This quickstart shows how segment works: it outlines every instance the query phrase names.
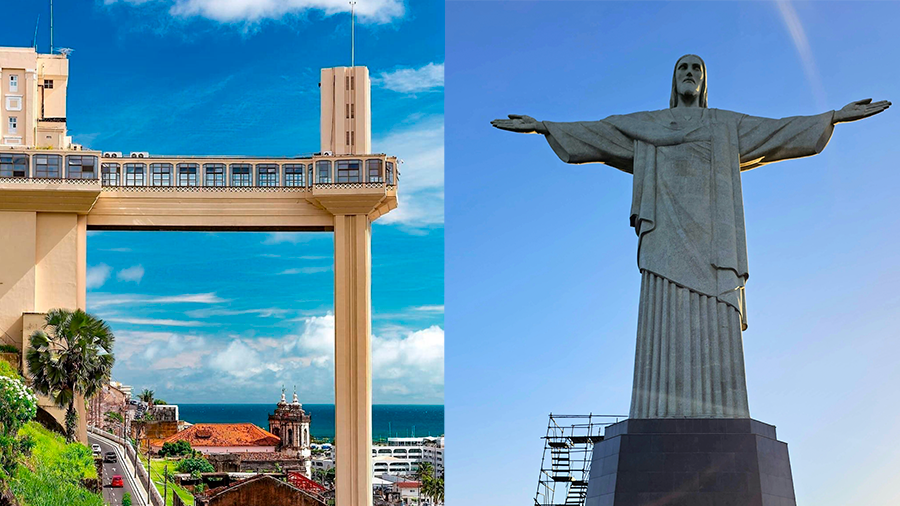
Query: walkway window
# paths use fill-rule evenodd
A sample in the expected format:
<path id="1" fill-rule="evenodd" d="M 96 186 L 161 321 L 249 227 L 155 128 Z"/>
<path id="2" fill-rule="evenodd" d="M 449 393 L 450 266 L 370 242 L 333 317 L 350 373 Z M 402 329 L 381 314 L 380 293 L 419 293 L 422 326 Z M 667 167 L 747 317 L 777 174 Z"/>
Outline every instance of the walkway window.
<path id="1" fill-rule="evenodd" d="M 308 172 L 307 185 L 310 189 L 313 185 L 314 179 L 314 173 L 313 164 L 309 164 Z"/>
<path id="2" fill-rule="evenodd" d="M 125 186 L 145 186 L 145 181 L 146 165 L 143 163 L 124 163 L 125 175 Z"/>
<path id="3" fill-rule="evenodd" d="M 97 179 L 98 175 L 96 169 L 97 161 L 97 157 L 93 156 L 71 155 L 66 157 L 67 165 L 67 178 L 72 179 Z"/>
<path id="4" fill-rule="evenodd" d="M 394 185 L 394 162 L 386 162 L 386 185 Z"/>
<path id="5" fill-rule="evenodd" d="M 361 174 L 362 160 L 339 160 L 336 162 L 337 168 L 337 183 L 356 183 L 361 182 Z"/>
<path id="6" fill-rule="evenodd" d="M 199 170 L 199 165 L 195 163 L 180 163 L 176 166 L 178 173 L 178 186 L 199 186 L 198 172 Z"/>
<path id="7" fill-rule="evenodd" d="M 304 184 L 304 174 L 305 166 L 302 164 L 284 164 L 284 185 L 287 187 L 302 187 Z"/>
<path id="8" fill-rule="evenodd" d="M 316 184 L 327 184 L 331 183 L 331 161 L 327 160 L 321 160 L 316 162 L 316 169 L 317 177 Z"/>
<path id="9" fill-rule="evenodd" d="M 276 164 L 256 164 L 257 172 L 257 185 L 261 187 L 278 187 L 278 170 L 279 166 Z"/>
<path id="10" fill-rule="evenodd" d="M 164 187 L 172 186 L 172 164 L 168 163 L 150 163 L 151 186 L 166 186 Z"/>
<path id="11" fill-rule="evenodd" d="M 120 167 L 119 163 L 101 163 L 101 182 L 103 186 L 118 186 L 121 184 Z"/>
<path id="12" fill-rule="evenodd" d="M 378 159 L 370 159 L 366 161 L 367 182 L 383 182 L 384 180 L 382 173 L 382 160 Z"/>
<path id="13" fill-rule="evenodd" d="M 248 187 L 252 185 L 251 180 L 251 170 L 252 168 L 250 164 L 231 164 L 230 166 L 232 177 L 231 186 L 236 187 Z"/>
<path id="14" fill-rule="evenodd" d="M 35 171 L 34 177 L 39 178 L 61 178 L 61 173 L 62 155 L 35 154 L 33 158 Z"/>
<path id="15" fill-rule="evenodd" d="M 24 154 L 0 154 L 0 177 L 29 177 L 28 170 L 28 156 Z"/>
<path id="16" fill-rule="evenodd" d="M 220 187 L 225 185 L 225 164 L 212 163 L 210 164 L 204 164 L 204 169 L 206 177 L 205 180 L 205 186 Z"/>

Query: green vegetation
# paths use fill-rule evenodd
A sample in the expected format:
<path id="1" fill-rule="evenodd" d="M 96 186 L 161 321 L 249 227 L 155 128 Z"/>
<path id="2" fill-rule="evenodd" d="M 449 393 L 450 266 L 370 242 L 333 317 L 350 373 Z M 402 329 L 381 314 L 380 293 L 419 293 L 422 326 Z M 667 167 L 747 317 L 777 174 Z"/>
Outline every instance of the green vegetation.
<path id="1" fill-rule="evenodd" d="M 164 473 L 167 466 L 170 474 L 177 466 L 180 459 L 153 459 L 150 468 L 150 473 L 151 479 L 161 496 L 166 488 L 164 485 Z M 167 486 L 168 490 L 165 499 L 166 506 L 172 506 L 173 502 L 173 494 L 177 494 L 182 500 L 186 506 L 193 506 L 194 502 L 193 495 L 187 490 L 170 481 Z M 147 461 L 145 456 L 141 455 L 141 460 L 147 469 Z"/>
<path id="2" fill-rule="evenodd" d="M 80 394 L 89 399 L 109 378 L 114 360 L 112 353 L 114 335 L 106 323 L 80 310 L 72 312 L 64 309 L 54 309 L 47 314 L 45 327 L 49 332 L 37 330 L 30 337 L 30 346 L 26 354 L 34 388 L 37 392 L 49 396 L 57 406 L 66 408 L 65 425 L 67 442 L 75 441 L 78 414 L 75 409 L 75 399 Z"/>
<path id="3" fill-rule="evenodd" d="M 164 443 L 159 453 L 159 455 L 164 457 L 169 456 L 173 457 L 191 454 L 193 450 L 188 442 L 183 440 L 180 440 L 174 443 Z"/>
<path id="4" fill-rule="evenodd" d="M 122 502 L 122 506 L 132 506 L 132 499 L 130 493 L 126 492 L 125 492 L 123 496 Z"/>
<path id="5" fill-rule="evenodd" d="M 1 345 L 0 346 L 0 353 L 15 353 L 17 354 L 21 352 L 15 346 L 7 344 L 3 344 Z"/>
<path id="6" fill-rule="evenodd" d="M 13 366 L 8 363 L 4 361 L 0 361 L 0 376 L 12 378 L 19 379 L 20 377 L 18 373 Z"/>
<path id="7" fill-rule="evenodd" d="M 333 484 L 335 480 L 335 474 L 336 476 L 335 468 L 331 468 L 327 470 L 317 469 L 313 469 L 313 479 L 323 485 Z"/>
<path id="8" fill-rule="evenodd" d="M 105 417 L 110 420 L 116 421 L 120 423 L 124 423 L 124 420 L 121 414 L 111 411 L 109 411 L 105 413 Z"/>
<path id="9" fill-rule="evenodd" d="M 152 390 L 144 389 L 138 396 L 139 400 L 145 402 L 149 405 L 154 405 L 154 396 L 155 392 Z"/>
<path id="10" fill-rule="evenodd" d="M 417 462 L 416 478 L 420 483 L 420 494 L 432 499 L 436 503 L 442 503 L 444 499 L 444 484 L 442 478 L 437 478 L 435 471 L 431 463 L 423 461 Z"/>
<path id="11" fill-rule="evenodd" d="M 8 487 L 22 506 L 104 506 L 101 496 L 91 493 L 80 484 L 83 478 L 97 478 L 96 472 L 90 450 L 79 443 L 66 443 L 62 437 L 44 428 L 35 422 L 31 422 L 21 428 L 19 434 L 33 441 L 34 445 L 30 456 L 23 459 L 23 465 L 19 466 L 14 476 L 8 480 Z"/>
<path id="12" fill-rule="evenodd" d="M 165 400 L 159 399 L 154 399 L 153 404 L 154 405 L 168 405 L 168 404 Z"/>
<path id="13" fill-rule="evenodd" d="M 182 460 L 178 463 L 176 468 L 179 473 L 189 473 L 187 474 L 216 472 L 214 468 L 205 458 L 199 457 L 201 458 L 187 458 Z"/>
<path id="14" fill-rule="evenodd" d="M 22 425 L 36 417 L 37 399 L 18 375 L 6 362 L 0 362 L 4 367 L 0 371 L 0 481 L 15 474 L 19 456 L 31 450 L 35 444 L 28 436 L 18 437 L 19 430 Z"/>

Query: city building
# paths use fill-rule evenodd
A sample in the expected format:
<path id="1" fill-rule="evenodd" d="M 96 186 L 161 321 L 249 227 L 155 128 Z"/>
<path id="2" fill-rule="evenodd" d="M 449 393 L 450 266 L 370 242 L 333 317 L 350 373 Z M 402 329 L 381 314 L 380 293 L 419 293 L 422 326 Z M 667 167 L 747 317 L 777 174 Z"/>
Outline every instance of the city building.
<path id="1" fill-rule="evenodd" d="M 337 449 L 337 486 L 337 501 L 363 505 L 372 503 L 371 475 L 359 476 L 357 471 L 371 466 L 371 223 L 398 206 L 399 167 L 397 157 L 371 151 L 370 83 L 366 67 L 338 67 L 322 70 L 320 125 L 320 152 L 299 157 L 153 156 L 143 150 L 124 153 L 85 149 L 71 141 L 67 131 L 66 100 L 70 61 L 66 54 L 40 55 L 32 48 L 0 48 L 0 236 L 15 236 L 16 241 L 0 241 L 0 279 L 5 287 L 0 294 L 0 333 L 21 351 L 33 331 L 42 327 L 47 312 L 53 308 L 86 309 L 88 230 L 324 232 L 334 234 L 335 404 L 335 438 L 342 443 Z M 257 447 L 273 452 L 281 439 L 256 426 L 255 436 L 244 442 L 238 430 L 226 431 L 221 444 L 208 445 L 217 433 L 192 426 L 179 433 L 210 434 L 197 439 L 195 446 L 226 452 L 236 440 L 238 452 Z M 66 413 L 47 398 L 39 397 L 38 418 L 51 418 L 61 425 Z M 79 441 L 87 442 L 87 402 L 77 399 Z"/>
<path id="2" fill-rule="evenodd" d="M 34 48 L 4 47 L 0 49 L 0 109 L 0 146 L 28 146 L 43 149 L 77 149 L 67 134 L 66 125 L 66 97 L 69 69 L 68 57 L 64 54 L 38 54 Z"/>
<path id="3" fill-rule="evenodd" d="M 197 423 L 163 440 L 154 442 L 151 447 L 153 451 L 158 451 L 167 442 L 187 441 L 193 449 L 205 454 L 263 453 L 274 453 L 281 439 L 269 432 L 251 423 Z"/>
<path id="4" fill-rule="evenodd" d="M 286 402 L 284 390 L 283 389 L 281 399 L 278 403 L 275 412 L 268 417 L 269 425 L 269 432 L 281 438 L 281 443 L 276 450 L 289 452 L 294 451 L 305 457 L 310 457 L 310 428 L 311 416 L 304 411 L 295 390 L 291 404 Z"/>
<path id="5" fill-rule="evenodd" d="M 373 465 L 373 475 L 380 476 L 385 474 L 394 475 L 414 474 L 418 467 L 418 462 L 427 462 L 431 464 L 439 478 L 444 476 L 444 437 L 421 437 L 419 438 L 388 438 L 387 445 L 376 445 L 372 447 Z"/>
<path id="6" fill-rule="evenodd" d="M 195 496 L 195 506 L 240 506 L 270 504 L 276 504 L 282 506 L 325 506 L 325 502 L 322 497 L 312 492 L 298 488 L 290 483 L 276 479 L 270 475 L 263 474 L 233 483 L 225 487 L 216 488 Z"/>

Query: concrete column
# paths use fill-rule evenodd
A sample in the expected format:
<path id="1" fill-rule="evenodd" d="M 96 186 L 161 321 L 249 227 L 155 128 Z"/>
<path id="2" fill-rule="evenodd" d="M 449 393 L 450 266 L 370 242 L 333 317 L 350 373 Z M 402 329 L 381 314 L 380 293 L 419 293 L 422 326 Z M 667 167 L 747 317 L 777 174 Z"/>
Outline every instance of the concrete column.
<path id="1" fill-rule="evenodd" d="M 372 430 L 370 337 L 371 333 L 371 273 L 370 222 L 367 215 L 335 215 L 334 239 L 335 247 L 335 428 L 336 464 L 336 506 L 372 506 L 372 465 L 371 458 Z"/>

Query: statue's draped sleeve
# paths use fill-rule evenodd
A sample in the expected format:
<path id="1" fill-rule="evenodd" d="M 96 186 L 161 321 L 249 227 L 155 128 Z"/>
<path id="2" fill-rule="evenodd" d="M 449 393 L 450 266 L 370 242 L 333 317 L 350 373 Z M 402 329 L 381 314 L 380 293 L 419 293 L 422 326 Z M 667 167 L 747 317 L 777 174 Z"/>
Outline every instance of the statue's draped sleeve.
<path id="1" fill-rule="evenodd" d="M 548 142 L 556 154 L 563 162 L 575 164 L 590 163 L 604 163 L 628 173 L 633 173 L 634 140 L 616 126 L 611 117 L 605 120 L 585 122 L 572 122 L 560 123 L 547 121 L 543 122 L 548 131 L 546 135 Z"/>
<path id="2" fill-rule="evenodd" d="M 822 114 L 811 116 L 798 116 L 779 119 L 773 119 L 741 115 L 738 124 L 740 159 L 740 167 L 742 171 L 752 169 L 771 162 L 814 155 L 820 153 L 825 147 L 833 132 L 833 110 Z"/>

